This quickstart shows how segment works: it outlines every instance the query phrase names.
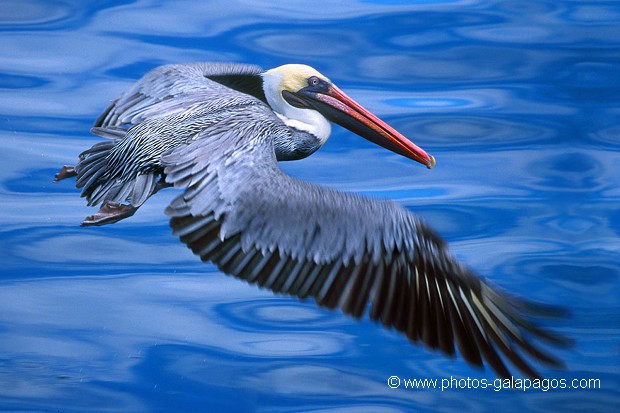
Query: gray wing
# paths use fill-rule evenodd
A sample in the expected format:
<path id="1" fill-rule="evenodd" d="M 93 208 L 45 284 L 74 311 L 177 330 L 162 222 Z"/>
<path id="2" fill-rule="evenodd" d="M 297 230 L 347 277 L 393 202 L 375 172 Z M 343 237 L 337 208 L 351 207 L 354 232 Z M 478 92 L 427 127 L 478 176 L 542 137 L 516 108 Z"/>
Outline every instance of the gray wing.
<path id="1" fill-rule="evenodd" d="M 163 154 L 195 138 L 196 134 L 227 117 L 230 111 L 238 111 L 249 105 L 263 105 L 261 69 L 255 66 L 226 63 L 191 63 L 162 66 L 147 73 L 109 106 L 96 122 L 91 132 L 111 140 L 98 143 L 80 155 L 80 160 L 76 168 L 78 189 L 83 187 L 82 196 L 87 198 L 89 205 L 96 205 L 105 200 L 131 204 L 137 208 L 160 186 L 159 175 L 161 171 L 160 159 Z M 121 126 L 131 126 L 127 130 Z"/>
<path id="2" fill-rule="evenodd" d="M 533 377 L 539 376 L 526 361 L 527 357 L 555 366 L 561 366 L 561 362 L 530 344 L 530 339 L 539 338 L 560 345 L 564 344 L 563 339 L 541 330 L 526 321 L 530 306 L 500 293 L 458 262 L 449 252 L 444 241 L 414 215 L 394 204 L 336 191 L 296 180 L 284 174 L 277 166 L 271 139 L 287 130 L 265 107 L 255 106 L 204 132 L 209 137 L 179 148 L 162 158 L 168 183 L 187 189 L 167 207 L 174 233 L 205 261 L 213 261 L 224 272 L 277 292 L 303 298 L 312 297 L 321 306 L 340 309 L 354 317 L 360 317 L 369 309 L 370 318 L 404 333 L 412 341 L 420 341 L 449 355 L 455 354 L 455 343 L 464 358 L 475 365 L 483 365 L 483 360 L 504 377 L 510 376 L 501 354 L 523 372 Z"/>
<path id="3" fill-rule="evenodd" d="M 140 79 L 109 106 L 96 121 L 94 127 L 101 128 L 128 125 L 135 125 L 145 120 L 175 115 L 188 110 L 194 110 L 207 98 L 211 98 L 218 93 L 218 86 L 223 95 L 230 92 L 227 88 L 233 89 L 253 96 L 265 101 L 260 75 L 262 70 L 259 66 L 231 63 L 199 62 L 193 63 L 166 65 L 158 67 L 152 70 Z"/>

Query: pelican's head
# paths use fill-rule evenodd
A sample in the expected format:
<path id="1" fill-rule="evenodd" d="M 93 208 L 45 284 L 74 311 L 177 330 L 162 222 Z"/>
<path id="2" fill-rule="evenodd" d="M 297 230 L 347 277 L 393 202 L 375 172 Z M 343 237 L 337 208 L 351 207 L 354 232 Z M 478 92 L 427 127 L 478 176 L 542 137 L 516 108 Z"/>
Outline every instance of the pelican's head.
<path id="1" fill-rule="evenodd" d="M 267 71 L 263 75 L 263 87 L 266 99 L 271 107 L 289 126 L 309 132 L 321 140 L 321 144 L 325 142 L 331 132 L 330 121 L 336 123 L 369 140 L 394 152 L 419 162 L 432 169 L 435 165 L 435 159 L 384 122 L 357 103 L 338 88 L 326 77 L 310 66 L 297 64 L 288 64 Z"/>

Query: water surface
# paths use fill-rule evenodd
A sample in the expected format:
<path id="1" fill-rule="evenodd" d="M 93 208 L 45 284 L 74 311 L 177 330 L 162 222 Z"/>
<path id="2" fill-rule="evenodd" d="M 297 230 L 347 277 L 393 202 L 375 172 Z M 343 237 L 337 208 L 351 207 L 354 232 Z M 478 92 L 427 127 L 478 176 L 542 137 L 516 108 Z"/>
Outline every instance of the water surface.
<path id="1" fill-rule="evenodd" d="M 383 412 L 420 411 L 616 411 L 620 405 L 620 298 L 620 188 L 620 43 L 618 36 L 620 9 L 616 2 L 408 1 L 290 2 L 278 5 L 256 1 L 109 1 L 105 2 L 6 0 L 0 6 L 0 143 L 3 155 L 0 182 L 0 411 L 87 412 L 218 411 L 288 412 L 292 411 Z M 144 73 L 160 64 L 209 60 L 253 63 L 268 68 L 291 62 L 311 64 L 438 159 L 432 172 L 371 144 L 337 127 L 325 147 L 306 160 L 281 165 L 286 172 L 307 181 L 396 201 L 422 216 L 450 242 L 455 253 L 482 275 L 515 294 L 571 308 L 573 319 L 548 325 L 560 333 L 574 337 L 577 347 L 560 353 L 568 371 L 541 370 L 547 378 L 597 378 L 601 389 L 527 391 L 389 389 L 386 378 L 496 378 L 491 372 L 472 369 L 459 358 L 451 360 L 409 343 L 400 335 L 297 300 L 277 296 L 221 274 L 214 266 L 201 263 L 171 234 L 163 210 L 176 192 L 164 191 L 153 198 L 131 219 L 103 228 L 79 228 L 79 221 L 91 212 L 70 182 L 50 183 L 59 166 L 74 163 L 78 154 L 98 140 L 87 131 L 107 104 Z"/>

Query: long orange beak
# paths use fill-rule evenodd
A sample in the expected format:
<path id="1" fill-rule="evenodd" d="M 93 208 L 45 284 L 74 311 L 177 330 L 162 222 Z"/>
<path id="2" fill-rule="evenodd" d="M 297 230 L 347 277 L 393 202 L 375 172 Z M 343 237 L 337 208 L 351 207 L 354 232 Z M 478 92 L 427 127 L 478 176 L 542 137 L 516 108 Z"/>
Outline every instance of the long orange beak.
<path id="1" fill-rule="evenodd" d="M 436 163 L 435 158 L 427 153 L 393 128 L 359 104 L 334 85 L 330 84 L 325 93 L 314 93 L 314 99 L 338 111 L 326 113 L 322 112 L 327 118 L 351 130 L 361 136 L 379 145 L 423 164 L 430 169 L 434 167 Z M 347 116 L 338 116 L 338 112 Z"/>
<path id="2" fill-rule="evenodd" d="M 387 149 L 421 163 L 431 170 L 436 164 L 435 158 L 427 153 L 393 128 L 356 102 L 334 85 L 324 80 L 316 78 L 317 82 L 301 89 L 296 92 L 283 91 L 282 96 L 290 104 L 296 107 L 303 108 L 315 109 L 329 120 L 340 125 L 365 138 Z"/>

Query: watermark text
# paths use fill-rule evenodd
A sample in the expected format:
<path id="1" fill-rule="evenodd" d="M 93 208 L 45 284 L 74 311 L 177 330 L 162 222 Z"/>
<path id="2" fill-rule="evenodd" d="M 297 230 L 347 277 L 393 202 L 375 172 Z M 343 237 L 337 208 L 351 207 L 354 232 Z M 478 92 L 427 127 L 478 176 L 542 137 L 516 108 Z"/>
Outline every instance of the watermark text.
<path id="1" fill-rule="evenodd" d="M 403 378 L 393 375 L 388 378 L 387 384 L 391 389 L 402 388 L 416 390 L 439 390 L 444 391 L 464 389 L 490 389 L 497 392 L 504 390 L 533 391 L 539 391 L 546 392 L 551 390 L 574 389 L 601 389 L 601 380 L 594 378 L 575 378 L 571 379 L 563 378 L 541 379 L 519 378 L 514 377 L 503 379 L 502 378 L 490 379 L 485 378 L 457 377 L 452 376 L 444 378 Z"/>

